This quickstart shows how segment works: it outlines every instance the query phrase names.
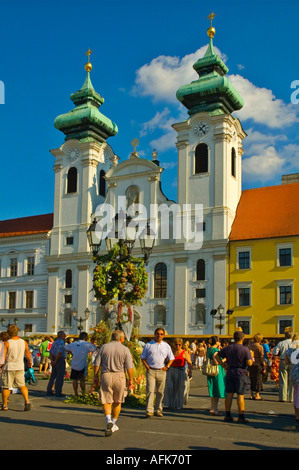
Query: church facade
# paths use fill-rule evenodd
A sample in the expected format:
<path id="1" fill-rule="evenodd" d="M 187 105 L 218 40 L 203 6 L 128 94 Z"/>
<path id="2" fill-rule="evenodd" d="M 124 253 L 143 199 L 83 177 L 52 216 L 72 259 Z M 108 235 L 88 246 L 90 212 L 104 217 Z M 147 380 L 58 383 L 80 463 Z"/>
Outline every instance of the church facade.
<path id="1" fill-rule="evenodd" d="M 147 158 L 140 158 L 135 148 L 128 160 L 120 160 L 109 143 L 117 133 L 117 125 L 98 110 L 105 100 L 94 89 L 90 79 L 91 63 L 86 64 L 86 79 L 81 89 L 70 96 L 76 107 L 67 113 L 57 117 L 53 125 L 65 135 L 61 148 L 51 150 L 54 159 L 55 185 L 53 214 L 0 222 L 0 318 L 3 328 L 16 321 L 23 334 L 54 333 L 63 328 L 68 334 L 77 334 L 78 321 L 73 317 L 74 309 L 83 319 L 83 327 L 87 332 L 108 314 L 94 296 L 92 285 L 94 265 L 86 234 L 87 230 L 103 204 L 111 206 L 116 214 L 119 209 L 119 200 L 124 201 L 126 208 L 136 204 L 135 218 L 141 220 L 140 207 L 144 207 L 148 218 L 153 206 L 159 209 L 153 217 L 158 236 L 147 266 L 149 283 L 147 295 L 142 306 L 134 307 L 134 321 L 142 335 L 151 335 L 157 326 L 163 326 L 169 334 L 190 336 L 218 334 L 228 334 L 228 322 L 224 321 L 219 332 L 219 306 L 223 307 L 224 315 L 235 307 L 229 286 L 230 260 L 229 255 L 229 238 L 242 192 L 242 142 L 246 135 L 239 120 L 231 114 L 243 106 L 243 101 L 226 77 L 228 69 L 216 53 L 213 46 L 214 28 L 209 28 L 208 33 L 210 40 L 205 56 L 194 64 L 199 79 L 178 89 L 177 97 L 187 109 L 188 119 L 172 125 L 177 133 L 178 175 L 177 202 L 169 200 L 161 188 L 161 168 L 155 151 Z M 194 234 L 200 234 L 200 243 L 178 236 L 175 230 L 178 213 L 184 222 L 187 209 Z M 160 235 L 166 215 L 169 221 L 169 233 L 165 238 Z M 202 206 L 202 212 L 198 223 L 196 211 L 197 204 Z M 140 247 L 137 240 L 133 254 L 141 254 Z M 88 309 L 89 315 L 86 320 L 84 314 Z"/>

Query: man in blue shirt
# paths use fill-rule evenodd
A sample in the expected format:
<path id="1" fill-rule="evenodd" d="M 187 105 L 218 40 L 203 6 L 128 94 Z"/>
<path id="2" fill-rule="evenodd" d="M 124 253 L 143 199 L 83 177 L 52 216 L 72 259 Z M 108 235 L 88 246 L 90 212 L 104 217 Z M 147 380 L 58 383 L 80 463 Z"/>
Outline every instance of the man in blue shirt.
<path id="1" fill-rule="evenodd" d="M 243 345 L 244 337 L 244 333 L 241 331 L 235 331 L 234 336 L 234 344 L 225 347 L 218 352 L 216 356 L 216 359 L 219 364 L 227 370 L 226 377 L 226 385 L 225 390 L 227 395 L 225 399 L 225 405 L 226 415 L 224 419 L 226 421 L 233 421 L 231 414 L 232 399 L 235 393 L 237 394 L 237 402 L 239 414 L 238 423 L 248 423 L 244 416 L 245 408 L 245 403 L 244 394 L 249 392 L 250 388 L 250 380 L 248 374 L 247 366 L 251 366 L 253 362 L 251 354 L 249 349 Z M 226 359 L 226 362 L 223 362 L 222 359 Z"/>
<path id="2" fill-rule="evenodd" d="M 66 352 L 65 348 L 65 344 L 66 334 L 62 331 L 57 332 L 57 339 L 53 343 L 50 350 L 50 356 L 52 368 L 52 372 L 48 383 L 47 390 L 47 395 L 50 396 L 54 395 L 52 389 L 55 382 L 55 397 L 63 397 L 62 390 L 64 381 L 65 369 Z"/>
<path id="3" fill-rule="evenodd" d="M 162 328 L 156 328 L 154 335 L 154 339 L 145 345 L 141 355 L 141 359 L 147 370 L 146 375 L 147 382 L 146 387 L 146 407 L 147 411 L 146 416 L 151 418 L 154 414 L 157 416 L 163 416 L 162 412 L 163 408 L 163 401 L 166 379 L 166 373 L 175 358 L 168 343 L 163 341 L 165 334 L 165 330 Z M 155 408 L 154 405 L 154 399 L 156 393 Z"/>

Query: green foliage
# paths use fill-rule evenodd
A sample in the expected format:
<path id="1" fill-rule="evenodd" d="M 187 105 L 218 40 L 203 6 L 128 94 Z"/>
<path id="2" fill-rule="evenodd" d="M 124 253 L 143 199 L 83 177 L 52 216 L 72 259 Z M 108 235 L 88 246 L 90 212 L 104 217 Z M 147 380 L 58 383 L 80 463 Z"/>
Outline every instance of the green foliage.
<path id="1" fill-rule="evenodd" d="M 124 244 L 121 249 L 119 244 L 115 244 L 112 250 L 108 254 L 95 257 L 97 265 L 94 271 L 93 286 L 95 297 L 99 300 L 101 305 L 105 305 L 109 303 L 120 301 L 128 305 L 142 304 L 141 300 L 146 295 L 148 284 L 148 275 L 145 269 L 143 259 L 128 256 L 127 248 Z M 122 251 L 122 256 L 120 257 L 120 248 Z M 131 285 L 131 289 L 128 289 L 128 285 Z"/>

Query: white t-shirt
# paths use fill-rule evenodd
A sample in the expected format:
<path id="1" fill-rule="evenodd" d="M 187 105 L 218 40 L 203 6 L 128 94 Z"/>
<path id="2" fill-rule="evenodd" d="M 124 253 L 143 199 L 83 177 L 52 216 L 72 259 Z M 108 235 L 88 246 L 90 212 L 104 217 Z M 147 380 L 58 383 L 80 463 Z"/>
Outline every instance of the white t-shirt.
<path id="1" fill-rule="evenodd" d="M 65 350 L 72 352 L 72 357 L 71 368 L 75 370 L 80 371 L 86 367 L 87 361 L 88 356 L 90 352 L 94 352 L 97 348 L 97 346 L 91 343 L 84 340 L 79 340 L 65 346 Z"/>
<path id="2" fill-rule="evenodd" d="M 4 364 L 5 360 L 4 354 L 5 346 L 3 341 L 0 341 L 0 365 Z"/>

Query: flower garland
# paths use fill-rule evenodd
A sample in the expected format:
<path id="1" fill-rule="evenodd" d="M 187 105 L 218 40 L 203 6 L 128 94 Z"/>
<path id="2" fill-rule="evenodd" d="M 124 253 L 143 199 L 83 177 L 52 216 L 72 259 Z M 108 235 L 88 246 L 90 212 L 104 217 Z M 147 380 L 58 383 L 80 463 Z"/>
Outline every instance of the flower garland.
<path id="1" fill-rule="evenodd" d="M 123 252 L 121 257 L 119 257 L 120 252 L 120 248 L 117 243 L 107 255 L 98 256 L 96 259 L 98 263 L 94 271 L 93 286 L 95 297 L 99 300 L 101 305 L 105 305 L 108 303 L 121 302 L 125 305 L 133 305 L 140 304 L 147 291 L 148 285 L 148 275 L 145 269 L 143 259 L 139 258 L 128 257 L 125 246 L 122 247 Z"/>

